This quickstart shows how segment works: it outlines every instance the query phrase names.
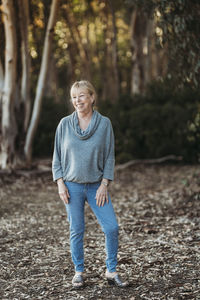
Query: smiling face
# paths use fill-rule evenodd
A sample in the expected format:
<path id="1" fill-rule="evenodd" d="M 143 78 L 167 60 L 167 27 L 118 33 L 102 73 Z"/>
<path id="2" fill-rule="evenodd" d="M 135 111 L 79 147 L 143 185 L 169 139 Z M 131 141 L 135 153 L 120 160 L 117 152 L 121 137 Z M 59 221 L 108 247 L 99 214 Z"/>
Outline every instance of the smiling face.
<path id="1" fill-rule="evenodd" d="M 72 103 L 76 111 L 82 113 L 87 113 L 93 110 L 94 99 L 94 95 L 90 93 L 87 89 L 81 88 L 73 88 L 71 91 L 71 95 Z"/>

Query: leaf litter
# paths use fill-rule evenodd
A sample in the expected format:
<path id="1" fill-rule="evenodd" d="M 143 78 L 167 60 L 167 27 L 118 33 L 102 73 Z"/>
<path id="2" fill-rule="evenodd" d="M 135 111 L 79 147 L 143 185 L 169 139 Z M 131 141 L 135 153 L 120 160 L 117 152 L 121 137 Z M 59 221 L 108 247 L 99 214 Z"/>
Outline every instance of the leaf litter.
<path id="1" fill-rule="evenodd" d="M 24 174 L 20 173 L 0 174 L 0 195 L 1 199 L 0 222 L 0 299 L 92 299 L 100 299 L 163 300 L 200 299 L 200 171 L 198 165 L 145 165 L 141 164 L 121 171 L 117 171 L 115 175 L 115 182 L 111 184 L 109 189 L 120 227 L 118 261 L 118 271 L 123 278 L 130 280 L 130 287 L 123 289 L 108 286 L 104 278 L 105 264 L 104 236 L 87 203 L 85 211 L 86 218 L 85 245 L 85 274 L 86 284 L 85 288 L 77 291 L 72 288 L 71 281 L 74 272 L 69 249 L 69 227 L 64 205 L 58 198 L 56 185 L 52 181 L 50 172 Z"/>

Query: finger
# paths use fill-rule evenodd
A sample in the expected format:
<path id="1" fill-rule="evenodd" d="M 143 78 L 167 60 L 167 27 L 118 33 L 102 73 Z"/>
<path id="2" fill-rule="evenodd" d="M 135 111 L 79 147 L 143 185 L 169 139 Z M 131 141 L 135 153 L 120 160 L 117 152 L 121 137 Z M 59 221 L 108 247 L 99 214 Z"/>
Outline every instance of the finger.
<path id="1" fill-rule="evenodd" d="M 101 203 L 102 207 L 104 206 L 106 198 L 105 200 L 105 195 L 102 199 Z"/>
<path id="2" fill-rule="evenodd" d="M 106 202 L 109 203 L 109 198 L 107 193 L 106 198 Z"/>
<path id="3" fill-rule="evenodd" d="M 102 204 L 103 197 L 100 193 L 99 198 L 99 202 L 98 200 L 99 204 L 99 208 Z"/>
<path id="4" fill-rule="evenodd" d="M 63 198 L 65 203 L 68 204 L 69 202 L 69 200 L 66 194 L 65 194 Z"/>
<path id="5" fill-rule="evenodd" d="M 97 195 L 96 200 L 97 207 L 98 205 L 100 208 L 100 201 L 101 203 L 100 198 L 100 197 L 101 196 Z"/>
<path id="6" fill-rule="evenodd" d="M 63 193 L 59 193 L 60 197 L 60 198 L 64 203 L 68 204 L 69 201 L 68 200 L 67 194 L 65 192 Z"/>
<path id="7" fill-rule="evenodd" d="M 97 200 L 97 204 L 100 208 L 100 197 L 98 195 Z"/>
<path id="8" fill-rule="evenodd" d="M 105 194 L 101 195 L 101 202 L 100 206 L 103 206 L 105 202 L 105 195 L 103 195 Z"/>

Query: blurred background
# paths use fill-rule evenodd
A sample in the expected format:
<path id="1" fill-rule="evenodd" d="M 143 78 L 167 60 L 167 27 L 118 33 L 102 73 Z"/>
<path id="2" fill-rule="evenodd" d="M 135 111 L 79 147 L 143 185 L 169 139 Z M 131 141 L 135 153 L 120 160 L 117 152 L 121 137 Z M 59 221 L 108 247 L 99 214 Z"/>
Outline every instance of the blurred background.
<path id="1" fill-rule="evenodd" d="M 116 163 L 123 163 L 133 159 L 157 158 L 169 155 L 181 156 L 185 163 L 199 163 L 200 151 L 200 5 L 199 0 L 106 0 L 47 0 L 43 1 L 37 0 L 2 0 L 0 15 L 0 117 L 1 124 L 0 133 L 0 168 L 6 169 L 30 166 L 33 158 L 47 158 L 52 156 L 55 131 L 60 119 L 73 111 L 70 101 L 69 90 L 74 81 L 84 79 L 90 80 L 97 90 L 98 99 L 96 109 L 111 119 L 114 128 L 116 143 Z"/>

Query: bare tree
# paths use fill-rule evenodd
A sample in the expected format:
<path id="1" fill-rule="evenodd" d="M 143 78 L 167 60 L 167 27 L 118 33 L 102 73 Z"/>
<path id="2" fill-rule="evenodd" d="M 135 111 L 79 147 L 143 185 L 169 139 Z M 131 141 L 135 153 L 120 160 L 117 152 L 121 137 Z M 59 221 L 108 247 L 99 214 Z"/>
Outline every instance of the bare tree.
<path id="1" fill-rule="evenodd" d="M 33 111 L 31 120 L 29 128 L 27 133 L 24 151 L 25 153 L 27 162 L 29 163 L 31 162 L 32 154 L 32 145 L 35 133 L 38 125 L 41 108 L 43 94 L 44 92 L 45 81 L 47 76 L 48 67 L 50 59 L 52 42 L 53 38 L 54 27 L 56 20 L 58 9 L 59 0 L 52 0 L 51 9 L 45 36 L 45 39 L 43 52 L 41 66 L 36 91 L 36 95 L 34 103 Z"/>
<path id="2" fill-rule="evenodd" d="M 20 6 L 19 14 L 20 18 L 19 19 L 20 23 L 21 41 L 21 58 L 22 66 L 21 87 L 21 95 L 20 99 L 24 105 L 25 114 L 24 123 L 24 131 L 26 131 L 27 130 L 30 117 L 31 110 L 30 95 L 30 56 L 28 46 L 28 37 L 29 15 L 29 1 L 23 0 L 18 0 L 19 8 Z"/>

